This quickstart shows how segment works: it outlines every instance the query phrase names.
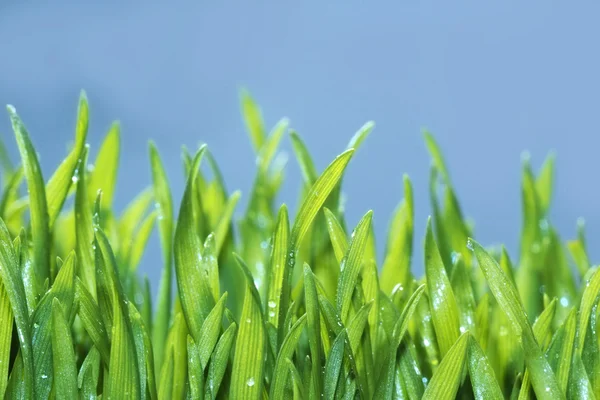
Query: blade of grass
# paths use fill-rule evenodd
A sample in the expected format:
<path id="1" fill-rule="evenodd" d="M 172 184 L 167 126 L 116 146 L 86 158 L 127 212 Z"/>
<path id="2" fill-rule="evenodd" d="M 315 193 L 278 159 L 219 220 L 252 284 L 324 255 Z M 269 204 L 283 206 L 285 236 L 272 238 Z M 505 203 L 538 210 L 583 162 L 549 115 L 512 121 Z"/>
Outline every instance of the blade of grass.
<path id="1" fill-rule="evenodd" d="M 214 300 L 207 282 L 202 275 L 203 268 L 200 251 L 202 244 L 196 230 L 192 196 L 195 191 L 195 183 L 199 166 L 206 147 L 204 146 L 199 149 L 194 158 L 181 204 L 179 216 L 175 234 L 174 249 L 176 277 L 180 300 L 187 324 L 195 342 L 199 342 L 202 323 L 214 305 Z"/>
<path id="2" fill-rule="evenodd" d="M 120 154 L 120 126 L 119 122 L 114 122 L 111 126 L 102 144 L 95 160 L 93 172 L 90 174 L 88 186 L 88 197 L 93 200 L 100 189 L 102 190 L 104 202 L 103 205 L 105 209 L 110 209 L 112 205 L 113 201 L 117 178 L 117 173 Z"/>
<path id="3" fill-rule="evenodd" d="M 64 316 L 60 301 L 55 297 L 52 301 L 52 353 L 54 373 L 54 392 L 56 397 L 65 399 L 70 398 L 72 399 L 77 398 L 78 393 L 77 388 L 77 376 L 76 361 L 70 329 Z"/>
<path id="4" fill-rule="evenodd" d="M 40 165 L 34 148 L 27 131 L 24 125 L 13 106 L 7 106 L 8 110 L 20 153 L 29 192 L 29 202 L 31 225 L 31 235 L 37 239 L 33 242 L 34 252 L 34 266 L 39 283 L 49 277 L 49 261 L 50 251 L 49 218 L 45 187 Z"/>
<path id="5" fill-rule="evenodd" d="M 460 336 L 460 337 L 446 353 L 428 385 L 423 395 L 423 400 L 436 399 L 434 400 L 454 399 L 459 388 L 463 370 L 467 356 L 467 352 L 470 333 L 466 332 Z"/>
<path id="6" fill-rule="evenodd" d="M 352 235 L 352 239 L 348 248 L 345 258 L 340 267 L 341 271 L 339 277 L 336 298 L 337 309 L 343 322 L 347 322 L 348 314 L 351 306 L 352 294 L 356 286 L 358 277 L 362 267 L 363 257 L 372 218 L 372 211 L 368 211 L 357 225 Z"/>
<path id="7" fill-rule="evenodd" d="M 232 346 L 234 341 L 237 328 L 236 324 L 232 323 L 225 331 L 217 343 L 208 368 L 207 379 L 205 390 L 206 392 L 205 397 L 214 400 L 216 397 L 227 368 Z"/>
<path id="8" fill-rule="evenodd" d="M 485 275 L 491 290 L 499 305 L 504 311 L 508 317 L 516 334 L 522 338 L 522 345 L 527 367 L 530 372 L 532 385 L 539 399 L 559 399 L 564 397 L 558 386 L 556 378 L 535 339 L 533 331 L 527 319 L 523 305 L 519 300 L 518 294 L 496 261 L 474 240 L 469 239 L 469 246 L 473 248 L 480 267 Z"/>
<path id="9" fill-rule="evenodd" d="M 432 315 L 432 319 L 441 353 L 442 358 L 446 353 L 454 344 L 459 336 L 459 320 L 457 303 L 444 267 L 443 262 L 433 236 L 433 232 L 431 226 L 431 218 L 429 218 L 427 223 L 425 243 L 425 268 L 429 297 L 429 303 Z"/>

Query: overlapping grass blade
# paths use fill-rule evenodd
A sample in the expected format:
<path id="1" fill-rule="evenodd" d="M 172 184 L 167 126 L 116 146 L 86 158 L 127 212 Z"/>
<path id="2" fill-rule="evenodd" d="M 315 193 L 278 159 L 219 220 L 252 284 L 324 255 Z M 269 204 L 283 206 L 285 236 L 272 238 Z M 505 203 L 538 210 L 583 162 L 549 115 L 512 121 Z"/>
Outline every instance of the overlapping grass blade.
<path id="1" fill-rule="evenodd" d="M 51 325 L 52 331 L 52 350 L 54 381 L 54 393 L 56 398 L 69 399 L 77 398 L 78 393 L 76 361 L 70 329 L 65 317 L 59 300 L 55 297 L 52 301 L 51 309 L 52 321 Z"/>

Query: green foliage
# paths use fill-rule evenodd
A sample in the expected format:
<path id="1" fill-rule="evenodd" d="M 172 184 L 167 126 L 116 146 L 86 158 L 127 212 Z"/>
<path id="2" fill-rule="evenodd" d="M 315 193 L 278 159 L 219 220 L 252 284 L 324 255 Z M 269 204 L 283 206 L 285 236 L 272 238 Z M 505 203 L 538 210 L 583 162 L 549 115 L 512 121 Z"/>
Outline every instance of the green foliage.
<path id="1" fill-rule="evenodd" d="M 120 156 L 120 127 L 113 123 L 96 155 L 94 165 L 87 164 L 92 151 L 86 143 L 89 120 L 87 96 L 80 95 L 73 148 L 45 183 L 33 143 L 14 107 L 7 107 L 22 162 L 13 165 L 3 142 L 0 147 L 0 399 L 84 398 L 89 399 L 468 399 L 600 399 L 600 268 L 589 261 L 582 221 L 576 237 L 563 243 L 548 218 L 554 184 L 554 157 L 551 153 L 536 176 L 527 159 L 523 166 L 522 190 L 523 220 L 519 253 L 514 265 L 505 248 L 483 248 L 463 213 L 442 152 L 431 133 L 424 132 L 424 142 L 433 159 L 429 189 L 432 211 L 421 251 L 415 245 L 413 188 L 409 177 L 403 176 L 404 197 L 391 217 L 382 260 L 378 266 L 371 210 L 348 232 L 341 189 L 345 168 L 375 126 L 368 121 L 321 173 L 301 137 L 283 118 L 268 133 L 260 108 L 246 90 L 241 95 L 242 113 L 257 160 L 256 177 L 241 219 L 235 212 L 242 193 L 227 191 L 216 161 L 205 144 L 194 154 L 183 151 L 186 187 L 179 205 L 174 203 L 166 171 L 155 144 L 149 145 L 149 185 L 119 215 L 113 207 Z M 285 173 L 279 146 L 287 132 L 303 176 L 299 207 L 295 217 L 275 201 Z M 156 228 L 160 238 L 162 274 L 156 302 L 151 301 L 148 281 L 137 273 L 150 236 Z M 424 277 L 416 277 L 410 267 L 415 250 L 424 252 Z M 212 179 L 206 176 L 201 164 L 210 168 Z"/>

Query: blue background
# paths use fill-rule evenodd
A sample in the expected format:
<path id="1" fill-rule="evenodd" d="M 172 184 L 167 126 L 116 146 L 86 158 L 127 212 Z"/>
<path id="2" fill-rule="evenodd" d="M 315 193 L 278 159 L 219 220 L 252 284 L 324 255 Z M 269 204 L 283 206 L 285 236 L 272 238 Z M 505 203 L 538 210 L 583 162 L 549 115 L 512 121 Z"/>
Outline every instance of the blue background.
<path id="1" fill-rule="evenodd" d="M 351 162 L 344 185 L 349 223 L 353 226 L 368 209 L 373 209 L 377 237 L 382 250 L 388 219 L 402 196 L 402 173 L 408 173 L 414 183 L 416 208 L 415 269 L 422 271 L 421 245 L 426 219 L 430 211 L 427 189 L 430 162 L 420 130 L 425 126 L 433 132 L 442 148 L 464 211 L 476 221 L 476 237 L 485 244 L 506 243 L 515 257 L 521 221 L 520 180 L 522 151 L 529 151 L 536 170 L 551 149 L 557 152 L 556 190 L 551 217 L 565 239 L 574 237 L 577 216 L 585 216 L 592 255 L 596 260 L 600 220 L 597 163 L 600 74 L 598 4 L 537 2 L 357 2 L 321 4 L 314 2 L 222 2 L 200 5 L 190 2 L 151 4 L 136 2 L 14 2 L 0 4 L 0 103 L 14 105 L 23 118 L 40 153 L 46 179 L 64 156 L 72 137 L 79 89 L 86 89 L 92 107 L 90 142 L 95 151 L 113 119 L 122 122 L 122 153 L 116 201 L 120 209 L 150 182 L 147 152 L 148 139 L 155 140 L 165 160 L 178 208 L 183 182 L 180 150 L 183 143 L 194 150 L 199 142 L 207 142 L 220 163 L 229 189 L 241 189 L 246 200 L 254 174 L 254 156 L 239 113 L 238 90 L 245 85 L 260 103 L 269 128 L 285 115 L 304 138 L 321 171 L 342 150 L 355 131 L 367 120 L 375 120 L 376 129 Z M 301 177 L 291 151 L 281 199 L 295 209 Z M 158 241 L 154 236 L 142 268 L 156 285 L 160 271 Z M 17 154 L 7 116 L 0 118 L 0 134 L 16 160 Z M 242 200 L 237 215 L 245 208 Z M 283 148 L 290 149 L 287 137 Z"/>

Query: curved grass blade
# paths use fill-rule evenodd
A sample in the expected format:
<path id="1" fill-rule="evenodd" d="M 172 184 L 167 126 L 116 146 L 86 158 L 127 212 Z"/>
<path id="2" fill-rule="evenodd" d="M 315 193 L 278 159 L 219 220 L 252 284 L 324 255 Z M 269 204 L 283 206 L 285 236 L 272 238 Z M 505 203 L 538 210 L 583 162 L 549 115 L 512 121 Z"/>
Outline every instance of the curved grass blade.
<path id="1" fill-rule="evenodd" d="M 585 287 L 583 292 L 579 309 L 579 313 L 577 333 L 577 342 L 576 351 L 581 357 L 582 355 L 586 338 L 587 327 L 590 322 L 590 318 L 592 315 L 592 310 L 600 293 L 600 268 L 598 266 L 592 273 L 590 278 L 586 280 Z"/>
<path id="2" fill-rule="evenodd" d="M 18 194 L 18 190 L 24 175 L 24 170 L 21 165 L 11 176 L 9 180 L 4 187 L 2 195 L 0 199 L 0 218 L 7 218 L 8 216 L 9 207 L 15 200 Z"/>
<path id="3" fill-rule="evenodd" d="M 158 151 L 154 143 L 150 141 L 149 148 L 150 162 L 153 185 L 153 196 L 156 200 L 155 207 L 158 212 L 158 228 L 163 258 L 163 268 L 160 280 L 157 305 L 154 324 L 152 331 L 152 340 L 154 351 L 156 369 L 163 364 L 164 356 L 164 345 L 167 335 L 171 313 L 172 294 L 173 226 L 173 205 L 171 192 L 168 178 Z"/>
<path id="4" fill-rule="evenodd" d="M 137 235 L 137 230 L 142 224 L 143 219 L 153 200 L 152 189 L 148 187 L 136 196 L 127 206 L 125 210 L 119 219 L 117 229 L 119 240 L 117 251 L 118 259 L 123 266 L 128 264 L 133 247 L 133 243 Z"/>
<path id="5" fill-rule="evenodd" d="M 291 142 L 302 173 L 305 183 L 309 186 L 313 185 L 318 178 L 318 174 L 316 168 L 308 150 L 305 144 L 297 132 L 292 130 L 290 133 Z"/>
<path id="6" fill-rule="evenodd" d="M 432 319 L 442 358 L 446 353 L 454 344 L 460 335 L 458 309 L 455 297 L 445 270 L 443 262 L 433 236 L 431 225 L 431 218 L 428 218 L 425 243 L 425 270 L 427 282 Z"/>
<path id="7" fill-rule="evenodd" d="M 544 351 L 544 344 L 551 331 L 551 325 L 555 315 L 556 309 L 556 299 L 553 299 L 549 305 L 536 320 L 533 326 L 534 335 L 537 341 L 541 346 Z M 529 370 L 526 370 L 523 379 L 519 395 L 519 400 L 527 400 L 532 398 L 530 376 Z"/>
<path id="8" fill-rule="evenodd" d="M 440 149 L 432 134 L 428 131 L 424 129 L 423 133 L 426 143 L 427 148 L 429 152 L 436 170 L 440 172 L 445 183 L 450 185 L 450 178 L 446 164 L 443 157 Z"/>
<path id="9" fill-rule="evenodd" d="M 475 303 L 475 299 L 471 282 L 470 277 L 467 271 L 466 266 L 461 256 L 457 255 L 452 269 L 451 282 L 459 310 L 460 331 L 464 332 L 468 330 L 472 332 L 476 332 Z"/>
<path id="10" fill-rule="evenodd" d="M 493 294 L 501 309 L 505 312 L 513 327 L 514 332 L 523 339 L 522 346 L 527 367 L 530 372 L 532 385 L 539 399 L 559 399 L 565 397 L 558 386 L 556 378 L 535 339 L 533 331 L 527 319 L 523 305 L 519 300 L 518 294 L 496 261 L 485 251 L 481 245 L 469 238 L 469 247 L 473 248 L 475 255 Z"/>
<path id="11" fill-rule="evenodd" d="M 208 368 L 207 381 L 205 386 L 206 398 L 213 400 L 216 398 L 218 392 L 229 361 L 229 358 L 231 351 L 237 328 L 236 324 L 232 323 L 225 331 L 219 340 L 215 348 Z"/>
<path id="12" fill-rule="evenodd" d="M 90 176 L 88 186 L 88 198 L 94 199 L 99 190 L 102 190 L 103 196 L 103 205 L 105 209 L 111 209 L 113 201 L 117 178 L 117 174 L 120 154 L 120 123 L 114 122 L 111 126 L 101 146 L 94 163 L 94 169 Z"/>
<path id="13" fill-rule="evenodd" d="M 4 394 L 8 383 L 9 363 L 4 360 L 10 360 L 11 343 L 13 328 L 13 315 L 10 302 L 10 298 L 0 278 L 0 321 L 2 321 L 2 325 L 0 327 L 0 358 L 3 362 L 0 365 L 0 394 Z"/>
<path id="14" fill-rule="evenodd" d="M 46 278 L 49 278 L 50 237 L 49 224 L 49 218 L 44 181 L 38 159 L 35 150 L 28 133 L 25 127 L 13 106 L 7 106 L 8 110 L 20 153 L 29 192 L 29 202 L 31 225 L 31 235 L 37 239 L 33 241 L 34 253 L 34 266 L 39 282 L 43 282 Z"/>
<path id="15" fill-rule="evenodd" d="M 468 354 L 467 363 L 474 396 L 476 400 L 492 400 L 496 399 L 500 400 L 504 398 L 502 391 L 495 376 L 494 371 L 486 355 L 475 338 L 471 336 L 468 346 Z"/>
<path id="16" fill-rule="evenodd" d="M 467 351 L 469 340 L 469 332 L 464 332 L 448 351 L 441 361 L 423 395 L 423 400 L 435 400 L 454 399 L 459 388 L 463 370 L 467 356 Z"/>
<path id="17" fill-rule="evenodd" d="M 214 306 L 213 296 L 206 280 L 202 275 L 203 265 L 200 252 L 202 244 L 196 230 L 193 200 L 196 179 L 199 166 L 206 147 L 202 146 L 195 155 L 187 182 L 180 209 L 179 217 L 176 229 L 174 247 L 176 277 L 182 307 L 187 324 L 194 341 L 198 343 L 200 339 L 200 331 L 204 320 Z"/>
<path id="18" fill-rule="evenodd" d="M 358 224 L 353 234 L 345 259 L 342 263 L 339 278 L 336 299 L 337 309 L 343 322 L 346 322 L 350 308 L 352 298 L 352 294 L 356 286 L 359 273 L 361 272 L 364 252 L 367 242 L 373 213 L 369 210 Z"/>
<path id="19" fill-rule="evenodd" d="M 79 372 L 78 379 L 78 386 L 80 390 L 80 399 L 97 400 L 97 389 L 100 373 L 100 354 L 96 348 L 97 347 L 92 347 L 85 358 Z"/>
<path id="20" fill-rule="evenodd" d="M 85 329 L 92 340 L 97 351 L 99 352 L 106 367 L 109 367 L 110 353 L 110 347 L 107 333 L 103 322 L 101 318 L 101 314 L 100 309 L 82 282 L 77 277 L 75 287 L 75 298 L 79 305 L 78 314 L 82 322 Z"/>
<path id="21" fill-rule="evenodd" d="M 227 292 L 225 292 L 208 315 L 202 326 L 200 337 L 200 341 L 197 346 L 198 350 L 198 355 L 202 371 L 206 368 L 211 355 L 218 340 L 221 329 L 224 312 L 227 299 Z"/>
<path id="22" fill-rule="evenodd" d="M 300 374 L 292 361 L 288 358 L 286 360 L 286 364 L 289 370 L 291 376 L 293 387 L 293 396 L 294 400 L 298 399 L 301 400 L 306 398 L 302 377 L 301 378 Z"/>
<path id="23" fill-rule="evenodd" d="M 68 193 L 73 183 L 77 181 L 78 177 L 77 168 L 86 168 L 86 165 L 81 163 L 81 156 L 84 150 L 87 135 L 89 120 L 89 108 L 86 94 L 82 91 L 80 94 L 75 137 L 75 144 L 72 150 L 57 169 L 46 185 L 46 193 L 48 206 L 49 220 L 49 228 L 51 231 L 62 208 Z"/>
<path id="24" fill-rule="evenodd" d="M 207 236 L 203 246 L 202 259 L 206 277 L 215 303 L 220 299 L 220 289 L 218 255 L 216 248 L 215 237 L 212 233 Z"/>
<path id="25" fill-rule="evenodd" d="M 301 206 L 290 233 L 289 245 L 284 268 L 280 309 L 279 313 L 278 336 L 280 343 L 283 339 L 283 323 L 285 319 L 285 312 L 289 307 L 291 288 L 291 274 L 295 265 L 296 254 L 304 237 L 308 231 L 317 214 L 333 189 L 339 181 L 345 169 L 353 154 L 354 150 L 350 149 L 338 156 L 325 170 L 312 186 Z"/>
<path id="26" fill-rule="evenodd" d="M 76 362 L 70 328 L 65 319 L 61 305 L 59 300 L 55 297 L 52 301 L 52 345 L 54 377 L 54 389 L 56 398 L 69 399 L 77 398 L 78 394 L 77 385 L 77 375 Z"/>
<path id="27" fill-rule="evenodd" d="M 288 333 L 281 346 L 274 369 L 270 393 L 270 399 L 283 398 L 289 370 L 286 360 L 292 358 L 307 319 L 306 314 L 305 314 L 297 320 Z"/>
<path id="28" fill-rule="evenodd" d="M 323 210 L 331 242 L 337 262 L 341 263 L 345 254 L 347 253 L 348 247 L 348 240 L 345 232 L 343 228 L 333 213 L 327 207 L 323 207 Z"/>

